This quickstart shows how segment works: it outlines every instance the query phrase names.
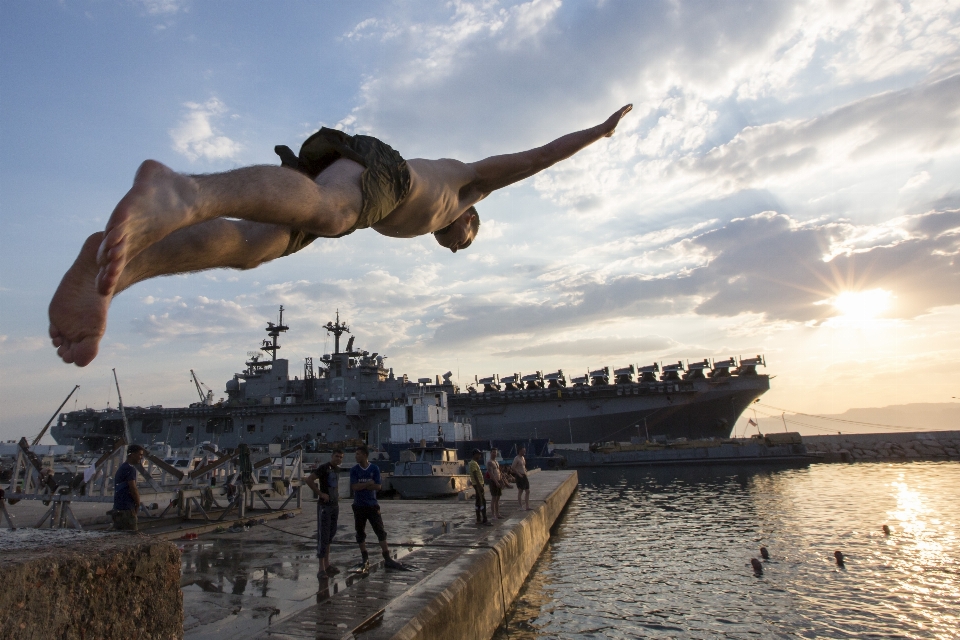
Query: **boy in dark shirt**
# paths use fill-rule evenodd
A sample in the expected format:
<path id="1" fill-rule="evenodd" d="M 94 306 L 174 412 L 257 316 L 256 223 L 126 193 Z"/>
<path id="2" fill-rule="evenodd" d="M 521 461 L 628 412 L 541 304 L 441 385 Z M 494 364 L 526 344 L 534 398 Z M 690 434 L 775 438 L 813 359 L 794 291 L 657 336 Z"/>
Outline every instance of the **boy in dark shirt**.
<path id="1" fill-rule="evenodd" d="M 317 576 L 320 578 L 339 573 L 337 568 L 330 565 L 329 561 L 330 545 L 336 533 L 339 513 L 338 495 L 339 493 L 338 476 L 343 458 L 343 451 L 337 448 L 333 453 L 330 461 L 321 465 L 309 475 L 305 482 L 318 495 L 317 516 L 317 553 L 321 566 Z"/>
<path id="2" fill-rule="evenodd" d="M 354 493 L 353 508 L 357 541 L 359 545 L 362 557 L 361 572 L 368 568 L 369 557 L 365 543 L 366 535 L 365 531 L 366 523 L 370 523 L 379 542 L 385 562 L 385 567 L 393 569 L 403 569 L 402 565 L 391 558 L 386 540 L 387 536 L 384 528 L 376 493 L 381 487 L 381 475 L 378 467 L 369 462 L 369 449 L 365 444 L 356 449 L 355 458 L 357 463 L 350 471 L 351 489 Z"/>
<path id="3" fill-rule="evenodd" d="M 117 470 L 114 480 L 114 505 L 111 514 L 114 530 L 134 531 L 138 529 L 137 515 L 140 505 L 140 498 L 137 485 L 137 469 L 142 463 L 145 451 L 141 445 L 133 444 L 127 447 L 127 459 Z"/>

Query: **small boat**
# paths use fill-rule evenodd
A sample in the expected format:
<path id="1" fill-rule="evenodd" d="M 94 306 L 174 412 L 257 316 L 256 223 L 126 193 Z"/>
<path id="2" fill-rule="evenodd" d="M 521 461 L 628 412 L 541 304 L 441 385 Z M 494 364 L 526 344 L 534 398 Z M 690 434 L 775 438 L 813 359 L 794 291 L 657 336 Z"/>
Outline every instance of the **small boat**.
<path id="1" fill-rule="evenodd" d="M 457 451 L 453 448 L 448 448 L 441 445 L 422 445 L 403 450 L 390 481 L 392 487 L 403 499 L 434 498 L 455 495 L 469 488 L 469 477 L 466 473 L 463 461 L 457 459 Z"/>

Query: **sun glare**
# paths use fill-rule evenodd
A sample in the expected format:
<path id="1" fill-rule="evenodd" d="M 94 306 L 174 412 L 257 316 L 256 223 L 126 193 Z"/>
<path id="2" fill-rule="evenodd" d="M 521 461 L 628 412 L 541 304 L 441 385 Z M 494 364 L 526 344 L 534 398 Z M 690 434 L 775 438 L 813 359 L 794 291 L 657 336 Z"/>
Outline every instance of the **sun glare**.
<path id="1" fill-rule="evenodd" d="M 831 301 L 832 306 L 839 312 L 839 319 L 852 322 L 862 322 L 875 319 L 891 307 L 892 292 L 880 288 L 871 290 L 857 291 L 846 291 L 839 294 Z"/>

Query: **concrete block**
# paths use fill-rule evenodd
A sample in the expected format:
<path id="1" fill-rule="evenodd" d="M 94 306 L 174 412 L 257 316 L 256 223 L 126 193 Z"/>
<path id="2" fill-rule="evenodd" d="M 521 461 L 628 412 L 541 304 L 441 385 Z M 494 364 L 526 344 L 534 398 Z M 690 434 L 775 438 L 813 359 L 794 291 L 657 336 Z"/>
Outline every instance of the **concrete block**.
<path id="1" fill-rule="evenodd" d="M 13 640 L 82 639 L 123 639 L 166 640 L 183 638 L 183 609 L 180 585 L 180 552 L 176 546 L 168 542 L 126 533 L 106 533 L 58 530 L 19 529 L 0 534 L 0 607 L 4 614 L 0 623 L 0 637 Z"/>

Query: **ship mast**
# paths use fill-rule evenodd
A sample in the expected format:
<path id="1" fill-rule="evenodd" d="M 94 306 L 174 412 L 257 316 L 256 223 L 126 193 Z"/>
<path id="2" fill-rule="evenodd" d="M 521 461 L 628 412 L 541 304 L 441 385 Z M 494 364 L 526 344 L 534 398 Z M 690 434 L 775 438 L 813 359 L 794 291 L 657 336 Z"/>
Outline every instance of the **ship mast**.
<path id="1" fill-rule="evenodd" d="M 280 305 L 278 325 L 268 321 L 266 331 L 273 341 L 264 340 L 260 350 L 271 353 L 273 363 L 276 359 L 276 352 L 280 347 L 278 344 L 278 337 L 280 333 L 290 330 L 288 326 L 283 325 L 282 314 L 283 316 L 284 307 Z"/>
<path id="2" fill-rule="evenodd" d="M 343 333 L 347 333 L 350 331 L 348 326 L 344 323 L 341 323 L 339 319 L 339 311 L 337 310 L 335 323 L 328 322 L 325 326 L 325 329 L 330 333 L 334 334 L 335 340 L 335 349 L 334 354 L 340 354 L 340 338 Z"/>

